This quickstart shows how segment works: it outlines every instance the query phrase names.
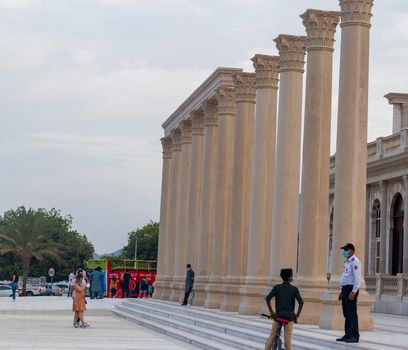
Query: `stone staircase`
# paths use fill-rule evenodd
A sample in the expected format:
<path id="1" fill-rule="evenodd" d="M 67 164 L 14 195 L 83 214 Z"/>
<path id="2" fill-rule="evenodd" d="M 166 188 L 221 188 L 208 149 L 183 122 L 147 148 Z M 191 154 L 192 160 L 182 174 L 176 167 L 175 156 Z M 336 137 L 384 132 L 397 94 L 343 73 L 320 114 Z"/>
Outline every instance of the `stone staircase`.
<path id="1" fill-rule="evenodd" d="M 190 344 L 196 348 L 211 350 L 255 350 L 263 349 L 271 328 L 270 321 L 256 316 L 248 316 L 191 306 L 183 307 L 176 303 L 151 299 L 126 299 L 122 303 L 115 305 L 113 312 L 118 316 Z M 325 350 L 329 349 L 338 350 L 376 349 L 387 350 L 383 346 L 379 347 L 374 342 L 371 347 L 366 344 L 348 344 L 336 342 L 334 334 L 327 334 L 315 328 L 308 328 L 304 325 L 300 326 L 296 325 L 292 339 L 292 350 Z"/>

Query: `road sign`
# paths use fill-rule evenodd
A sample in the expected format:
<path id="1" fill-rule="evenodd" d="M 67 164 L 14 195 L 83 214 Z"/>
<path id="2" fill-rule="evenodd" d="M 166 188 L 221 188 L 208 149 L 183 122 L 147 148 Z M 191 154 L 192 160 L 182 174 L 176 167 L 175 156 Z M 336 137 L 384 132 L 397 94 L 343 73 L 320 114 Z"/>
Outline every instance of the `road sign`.
<path id="1" fill-rule="evenodd" d="M 55 271 L 54 268 L 51 267 L 48 271 L 48 275 L 51 277 L 53 277 L 55 275 Z"/>

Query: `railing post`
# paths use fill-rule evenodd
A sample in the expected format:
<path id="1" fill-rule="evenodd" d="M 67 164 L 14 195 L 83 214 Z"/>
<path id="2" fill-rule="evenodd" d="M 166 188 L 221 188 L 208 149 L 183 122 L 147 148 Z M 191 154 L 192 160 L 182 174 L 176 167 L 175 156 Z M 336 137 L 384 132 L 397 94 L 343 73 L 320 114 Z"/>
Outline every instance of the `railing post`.
<path id="1" fill-rule="evenodd" d="M 408 128 L 403 128 L 405 129 L 401 129 L 400 134 L 400 144 L 401 148 L 405 151 L 408 150 Z"/>
<path id="2" fill-rule="evenodd" d="M 381 273 L 377 273 L 375 274 L 376 278 L 376 283 L 375 300 L 376 302 L 380 301 L 381 297 L 382 289 L 382 282 Z"/>
<path id="3" fill-rule="evenodd" d="M 398 290 L 397 295 L 401 302 L 402 302 L 403 297 L 404 293 L 404 281 L 402 272 L 397 274 L 398 280 L 397 288 Z"/>

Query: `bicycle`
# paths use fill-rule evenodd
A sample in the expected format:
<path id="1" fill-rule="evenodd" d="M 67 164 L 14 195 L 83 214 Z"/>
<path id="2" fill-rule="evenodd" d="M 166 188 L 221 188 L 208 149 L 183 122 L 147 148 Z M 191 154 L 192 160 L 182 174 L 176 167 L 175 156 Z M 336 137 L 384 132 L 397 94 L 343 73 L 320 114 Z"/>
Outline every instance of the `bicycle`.
<path id="1" fill-rule="evenodd" d="M 279 325 L 279 326 L 276 332 L 276 334 L 272 344 L 271 350 L 284 350 L 284 348 L 282 348 L 283 342 L 281 335 L 283 326 L 289 323 L 289 320 L 281 318 L 277 318 L 275 317 L 273 318 Z M 269 319 L 273 319 L 270 315 L 262 314 L 260 315 Z M 269 339 L 268 337 L 267 341 L 267 343 Z M 296 319 L 295 322 L 296 324 Z"/>

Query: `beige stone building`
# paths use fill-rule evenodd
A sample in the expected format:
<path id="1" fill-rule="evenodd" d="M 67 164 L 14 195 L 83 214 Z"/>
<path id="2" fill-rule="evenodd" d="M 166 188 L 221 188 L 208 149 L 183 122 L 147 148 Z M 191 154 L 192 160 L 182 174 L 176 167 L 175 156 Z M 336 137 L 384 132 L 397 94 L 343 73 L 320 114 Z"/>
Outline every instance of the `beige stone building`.
<path id="1" fill-rule="evenodd" d="M 234 68 L 217 68 L 164 123 L 162 193 L 158 266 L 155 297 L 166 300 L 179 301 L 183 294 L 184 267 L 189 262 L 196 272 L 194 305 L 254 315 L 262 310 L 265 295 L 274 283 L 279 282 L 280 268 L 291 267 L 297 272 L 296 281 L 306 301 L 302 322 L 319 324 L 321 328 L 340 329 L 344 326 L 341 306 L 337 299 L 343 260 L 339 246 L 352 241 L 356 246 L 367 276 L 360 289 L 359 306 L 360 329 L 372 329 L 371 310 L 407 313 L 408 279 L 403 273 L 408 272 L 408 235 L 403 235 L 403 228 L 408 227 L 404 212 L 408 211 L 406 193 L 408 182 L 408 95 L 395 93 L 385 95 L 393 106 L 393 134 L 367 144 L 368 70 L 369 40 L 372 0 L 340 0 L 340 12 L 308 9 L 301 17 L 305 28 L 306 36 L 281 34 L 275 38 L 277 55 L 257 54 L 252 58 L 254 73 Z M 340 55 L 337 140 L 336 156 L 329 155 L 332 88 L 332 62 L 334 54 Z M 341 30 L 341 48 L 339 54 L 333 51 L 335 30 Z M 303 156 L 301 152 L 301 130 L 302 112 L 304 116 Z"/>

